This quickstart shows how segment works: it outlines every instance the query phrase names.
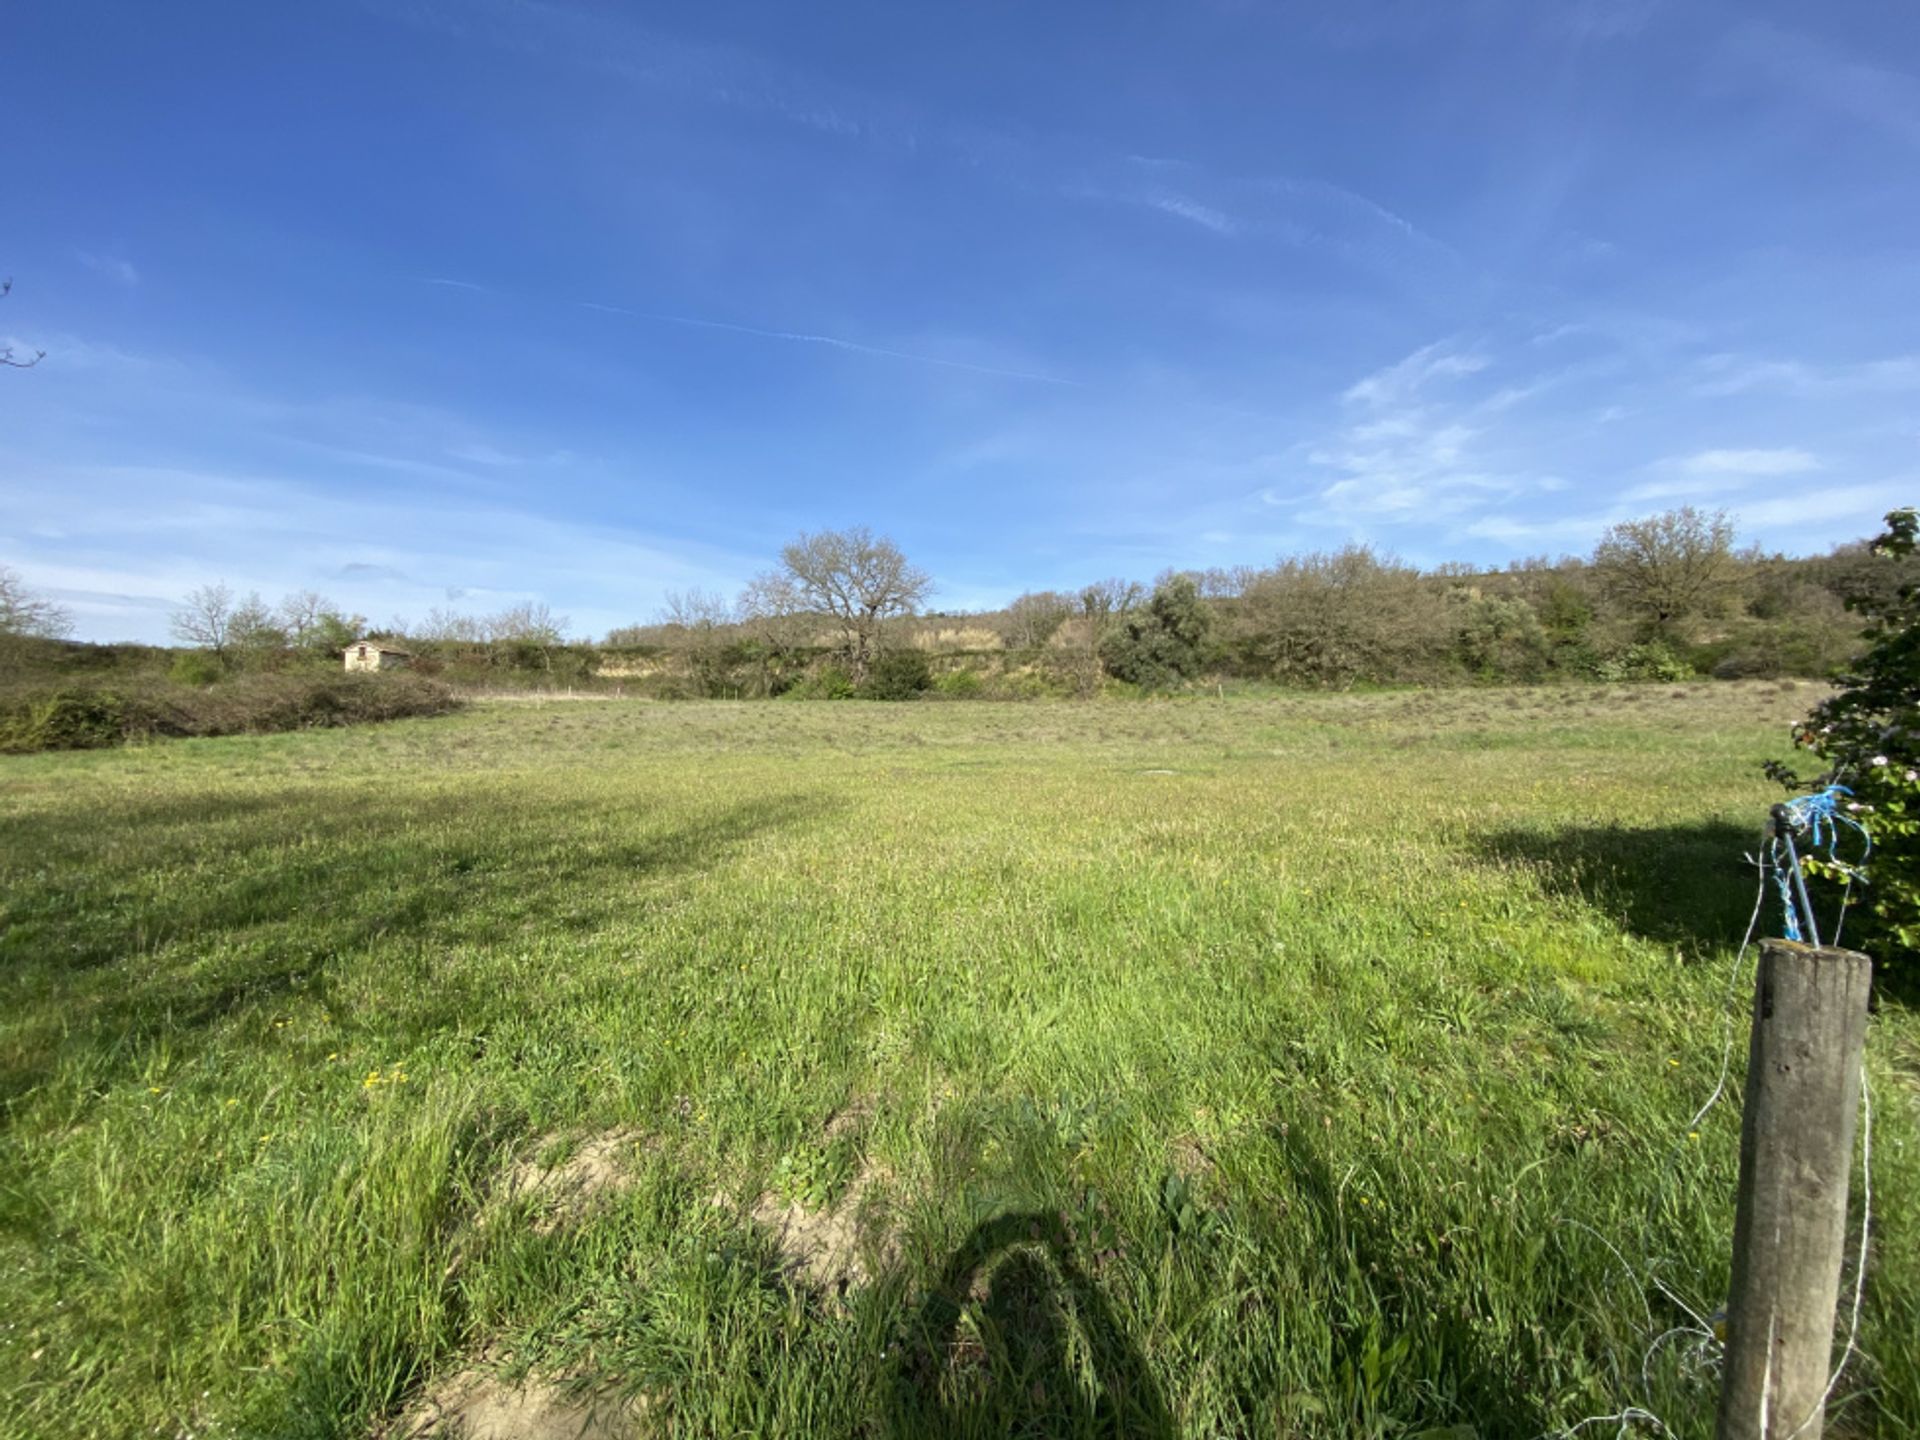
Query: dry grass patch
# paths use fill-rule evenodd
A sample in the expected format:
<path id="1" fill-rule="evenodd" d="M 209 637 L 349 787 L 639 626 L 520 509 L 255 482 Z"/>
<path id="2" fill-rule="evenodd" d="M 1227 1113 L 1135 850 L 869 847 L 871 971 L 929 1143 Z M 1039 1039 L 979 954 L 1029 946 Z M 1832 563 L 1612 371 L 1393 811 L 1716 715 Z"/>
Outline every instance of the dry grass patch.
<path id="1" fill-rule="evenodd" d="M 447 1377 L 424 1392 L 393 1426 L 382 1432 L 381 1440 L 626 1440 L 646 1433 L 646 1399 L 562 1379 L 543 1380 L 528 1376 L 515 1385 L 484 1369 L 470 1368 Z"/>
<path id="2" fill-rule="evenodd" d="M 535 1140 L 531 1154 L 515 1162 L 507 1172 L 499 1196 L 504 1203 L 526 1201 L 536 1212 L 532 1227 L 536 1234 L 547 1234 L 577 1221 L 633 1182 L 628 1162 L 633 1151 L 649 1139 L 638 1127 L 617 1127 L 577 1139 L 551 1133 Z"/>
<path id="3" fill-rule="evenodd" d="M 879 1191 L 887 1171 L 868 1162 L 857 1171 L 837 1200 L 816 1208 L 766 1191 L 755 1201 L 749 1212 L 753 1221 L 767 1231 L 778 1253 L 780 1273 L 819 1291 L 839 1296 L 871 1282 L 875 1275 L 899 1261 L 901 1240 Z"/>

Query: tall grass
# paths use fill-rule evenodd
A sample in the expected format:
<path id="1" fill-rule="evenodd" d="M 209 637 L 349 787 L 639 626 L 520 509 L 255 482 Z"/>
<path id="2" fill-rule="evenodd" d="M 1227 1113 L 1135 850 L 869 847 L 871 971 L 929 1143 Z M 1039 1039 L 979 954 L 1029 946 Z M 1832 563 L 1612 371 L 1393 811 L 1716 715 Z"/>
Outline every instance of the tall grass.
<path id="1" fill-rule="evenodd" d="M 0 1429 L 27 1435 L 365 1435 L 429 1377 L 473 1362 L 596 1378 L 650 1396 L 649 1413 L 681 1435 L 1172 1434 L 1534 1436 L 1636 1403 L 1686 1437 L 1710 1431 L 1714 1375 L 1694 1348 L 1653 1339 L 1726 1293 L 1739 1096 L 1684 1133 L 1721 1060 L 1726 975 L 1754 893 L 1742 856 L 1771 797 L 1754 772 L 1805 695 L 1725 686 L 1073 706 L 484 705 L 444 720 L 0 761 L 0 954 L 11 1000 L 0 1022 Z M 1836 1429 L 1894 1436 L 1920 1422 L 1915 1094 L 1920 1024 L 1896 1003 L 1874 1020 L 1876 1230 L 1865 1328 Z M 897 1260 L 842 1296 L 794 1281 L 745 1212 L 762 1190 L 842 1194 L 858 1169 L 875 1229 L 898 1237 Z M 500 1184 L 516 1156 L 622 1125 L 639 1130 L 627 1184 L 573 1224 L 537 1227 Z"/>

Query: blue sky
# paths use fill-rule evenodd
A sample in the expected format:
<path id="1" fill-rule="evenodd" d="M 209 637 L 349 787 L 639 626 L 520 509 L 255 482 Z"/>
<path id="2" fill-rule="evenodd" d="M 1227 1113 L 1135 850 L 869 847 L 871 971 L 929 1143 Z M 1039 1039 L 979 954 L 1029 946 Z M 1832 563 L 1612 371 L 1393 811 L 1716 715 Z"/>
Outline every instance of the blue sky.
<path id="1" fill-rule="evenodd" d="M 1244 0 L 621 4 L 568 0 L 390 0 L 310 5 L 68 0 L 11 8 L 0 59 L 12 137 L 0 176 L 0 337 L 48 356 L 34 371 L 0 371 L 0 560 L 69 605 L 85 638 L 163 638 L 169 606 L 195 583 L 323 591 L 376 620 L 545 599 L 585 634 L 652 615 L 669 589 L 735 589 L 798 530 L 863 522 L 891 534 L 936 577 L 941 608 L 992 606 L 1021 590 L 1370 541 L 1420 563 L 1586 550 L 1609 521 L 1685 502 L 1730 507 L 1748 539 L 1797 552 L 1872 532 L 1882 511 L 1920 496 L 1920 10 L 1881 3 L 1783 6 L 1710 0 L 1448 0 L 1293 5 Z"/>

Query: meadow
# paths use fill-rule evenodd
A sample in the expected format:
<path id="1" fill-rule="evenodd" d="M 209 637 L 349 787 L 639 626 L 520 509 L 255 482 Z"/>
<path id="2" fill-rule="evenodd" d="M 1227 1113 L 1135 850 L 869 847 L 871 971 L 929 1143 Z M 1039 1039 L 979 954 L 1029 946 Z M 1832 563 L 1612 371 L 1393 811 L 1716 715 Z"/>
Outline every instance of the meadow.
<path id="1" fill-rule="evenodd" d="M 487 701 L 451 717 L 0 760 L 0 1434 L 24 1437 L 395 1437 L 505 1413 L 603 1436 L 1539 1436 L 1640 1406 L 1680 1438 L 1711 1434 L 1717 1374 L 1700 1326 L 1727 1292 L 1740 1090 L 1687 1130 L 1715 1082 L 1731 1020 L 1743 1066 L 1747 990 L 1727 980 L 1755 898 L 1749 851 L 1774 793 L 1757 772 L 1810 702 L 1810 686 L 1746 683 L 1008 705 Z M 1865 1317 L 1828 1434 L 1893 1436 L 1920 1428 L 1920 1020 L 1888 997 L 1871 1026 L 1874 1217 Z"/>

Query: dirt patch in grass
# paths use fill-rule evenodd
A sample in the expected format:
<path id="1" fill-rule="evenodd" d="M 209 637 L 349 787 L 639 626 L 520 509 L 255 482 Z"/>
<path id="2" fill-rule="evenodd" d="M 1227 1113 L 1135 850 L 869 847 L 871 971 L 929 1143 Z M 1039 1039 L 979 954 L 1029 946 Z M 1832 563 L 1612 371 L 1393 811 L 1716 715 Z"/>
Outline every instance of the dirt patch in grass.
<path id="1" fill-rule="evenodd" d="M 1210 1174 L 1214 1168 L 1214 1162 L 1201 1140 L 1195 1135 L 1184 1135 L 1173 1140 L 1169 1147 L 1171 1163 L 1175 1171 L 1184 1177 L 1192 1179 Z"/>
<path id="2" fill-rule="evenodd" d="M 875 1106 L 872 1098 L 864 1095 L 855 1095 L 829 1119 L 823 1130 L 823 1139 L 830 1143 L 843 1137 L 855 1134 L 865 1127 L 874 1112 Z"/>
<path id="3" fill-rule="evenodd" d="M 878 1193 L 885 1171 L 870 1164 L 862 1166 L 836 1202 L 814 1210 L 797 1200 L 785 1201 L 771 1192 L 763 1193 L 750 1208 L 751 1218 L 769 1233 L 778 1254 L 781 1274 L 823 1292 L 840 1295 L 869 1283 L 877 1272 L 893 1265 L 900 1258 L 900 1238 Z"/>
<path id="4" fill-rule="evenodd" d="M 540 1380 L 529 1376 L 516 1385 L 478 1368 L 459 1371 L 429 1388 L 393 1425 L 380 1433 L 380 1440 L 626 1440 L 648 1432 L 646 1399 L 559 1380 Z"/>
<path id="5" fill-rule="evenodd" d="M 576 1221 L 632 1183 L 629 1162 L 634 1149 L 647 1141 L 646 1133 L 634 1127 L 617 1127 L 569 1142 L 569 1136 L 549 1135 L 536 1139 L 529 1154 L 510 1167 L 501 1188 L 502 1201 L 528 1200 L 536 1211 L 532 1226 L 536 1234 L 547 1234 Z"/>

